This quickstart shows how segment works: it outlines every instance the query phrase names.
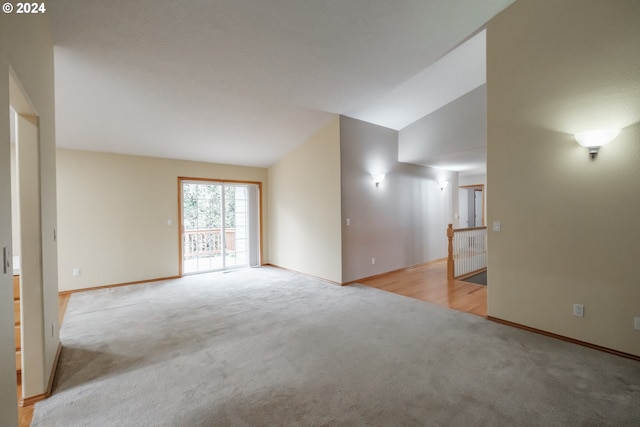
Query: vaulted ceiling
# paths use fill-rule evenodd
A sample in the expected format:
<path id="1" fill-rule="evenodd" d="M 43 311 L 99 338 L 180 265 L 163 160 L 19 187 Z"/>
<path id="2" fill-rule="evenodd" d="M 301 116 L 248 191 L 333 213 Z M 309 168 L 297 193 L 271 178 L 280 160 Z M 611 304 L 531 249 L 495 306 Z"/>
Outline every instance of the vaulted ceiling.
<path id="1" fill-rule="evenodd" d="M 413 0 L 398 2 L 386 0 L 334 0 L 312 1 L 288 0 L 117 0 L 57 0 L 48 3 L 54 41 L 57 143 L 60 147 L 253 166 L 268 167 L 339 113 L 398 130 L 435 111 L 484 83 L 484 53 L 473 46 L 484 23 L 515 0 Z"/>

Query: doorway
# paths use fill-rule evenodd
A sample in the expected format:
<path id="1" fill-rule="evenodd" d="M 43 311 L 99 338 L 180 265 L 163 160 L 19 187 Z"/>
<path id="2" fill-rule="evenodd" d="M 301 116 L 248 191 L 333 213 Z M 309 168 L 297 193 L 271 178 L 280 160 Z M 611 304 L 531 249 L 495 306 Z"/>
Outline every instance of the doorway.
<path id="1" fill-rule="evenodd" d="M 10 144 L 12 228 L 12 252 L 11 257 L 13 268 L 14 296 L 14 333 L 16 337 L 16 370 L 21 386 L 22 399 L 43 394 L 47 388 L 45 366 L 46 349 L 45 344 L 45 321 L 42 296 L 43 292 L 42 228 L 41 209 L 39 117 L 15 76 L 11 72 L 9 77 L 10 101 Z M 51 337 L 53 337 L 57 325 L 51 325 Z"/>
<path id="2" fill-rule="evenodd" d="M 181 275 L 232 269 L 260 265 L 260 229 L 259 225 L 260 211 L 260 183 L 216 181 L 190 178 L 179 178 L 180 210 L 180 271 Z"/>
<path id="3" fill-rule="evenodd" d="M 460 186 L 458 191 L 459 197 L 459 205 L 458 228 L 468 228 L 481 227 L 485 226 L 485 222 L 484 213 L 485 209 L 484 200 L 484 184 L 477 184 L 479 185 Z"/>

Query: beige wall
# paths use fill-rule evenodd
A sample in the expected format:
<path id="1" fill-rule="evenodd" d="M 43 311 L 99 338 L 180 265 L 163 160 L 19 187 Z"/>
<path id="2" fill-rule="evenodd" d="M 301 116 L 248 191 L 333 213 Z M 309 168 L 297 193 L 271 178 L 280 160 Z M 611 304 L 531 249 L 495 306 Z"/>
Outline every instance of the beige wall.
<path id="1" fill-rule="evenodd" d="M 275 265 L 340 283 L 342 279 L 341 267 L 340 174 L 340 141 L 339 118 L 337 117 L 329 124 L 283 158 L 269 169 L 269 216 L 270 262 Z"/>
<path id="2" fill-rule="evenodd" d="M 640 316 L 640 287 L 638 283 L 638 260 L 640 256 L 640 228 L 636 225 L 640 206 L 640 103 L 640 8 L 637 0 L 518 0 L 488 24 L 488 147 L 489 223 L 502 220 L 502 232 L 489 234 L 489 315 L 640 356 L 640 331 L 632 329 L 634 316 Z M 611 126 L 622 128 L 621 134 L 592 161 L 587 152 L 574 141 L 573 134 L 588 129 Z M 585 317 L 572 316 L 573 303 L 585 304 Z"/>
<path id="3" fill-rule="evenodd" d="M 10 129 L 9 123 L 10 81 L 9 75 L 12 71 L 31 105 L 14 105 L 19 114 L 33 109 L 39 119 L 39 165 L 41 240 L 41 279 L 37 289 L 29 289 L 35 297 L 22 313 L 27 316 L 33 315 L 41 320 L 25 332 L 32 339 L 40 343 L 39 352 L 32 353 L 25 368 L 38 365 L 40 370 L 38 382 L 46 384 L 51 373 L 58 344 L 57 299 L 57 264 L 54 234 L 56 223 L 54 106 L 53 49 L 48 19 L 46 15 L 30 15 L 0 14 L 0 243 L 0 247 L 12 247 L 11 206 Z M 0 269 L 0 351 L 0 411 L 4 425 L 17 425 L 15 359 L 13 317 L 12 274 L 5 274 Z M 11 95 L 11 103 L 19 103 L 14 91 Z M 40 394 L 46 390 L 37 390 Z"/>
<path id="4" fill-rule="evenodd" d="M 266 225 L 266 169 L 114 154 L 58 149 L 59 282 L 61 291 L 175 276 L 179 274 L 178 195 L 178 176 L 188 177 L 261 182 L 263 204 L 262 223 Z M 267 261 L 267 232 L 263 229 L 263 262 Z M 74 278 L 71 271 L 79 267 L 81 275 Z M 174 223 L 169 227 L 168 220 Z"/>

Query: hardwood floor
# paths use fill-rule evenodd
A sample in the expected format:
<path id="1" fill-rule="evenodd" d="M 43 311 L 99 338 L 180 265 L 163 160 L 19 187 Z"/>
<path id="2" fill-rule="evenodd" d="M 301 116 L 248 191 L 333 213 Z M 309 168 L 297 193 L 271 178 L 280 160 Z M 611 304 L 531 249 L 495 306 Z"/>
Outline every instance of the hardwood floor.
<path id="1" fill-rule="evenodd" d="M 395 272 L 390 273 L 359 281 L 358 283 L 401 295 L 429 302 L 444 307 L 481 316 L 487 317 L 487 287 L 457 280 L 447 281 L 447 270 L 446 259 Z"/>
<path id="2" fill-rule="evenodd" d="M 18 405 L 18 417 L 19 427 L 30 427 L 32 419 L 35 405 L 30 405 L 22 407 Z M 68 302 L 71 294 L 67 293 L 59 296 L 59 320 L 61 326 Z M 22 395 L 22 388 L 21 383 L 22 382 L 18 381 L 17 385 L 18 389 L 17 392 L 17 396 L 18 404 L 21 399 Z"/>
<path id="3" fill-rule="evenodd" d="M 31 423 L 33 417 L 34 405 L 31 405 L 23 407 L 18 406 L 18 415 L 19 427 L 30 427 Z M 21 398 L 22 389 L 21 384 L 22 383 L 18 382 L 18 394 L 17 392 L 18 402 Z"/>

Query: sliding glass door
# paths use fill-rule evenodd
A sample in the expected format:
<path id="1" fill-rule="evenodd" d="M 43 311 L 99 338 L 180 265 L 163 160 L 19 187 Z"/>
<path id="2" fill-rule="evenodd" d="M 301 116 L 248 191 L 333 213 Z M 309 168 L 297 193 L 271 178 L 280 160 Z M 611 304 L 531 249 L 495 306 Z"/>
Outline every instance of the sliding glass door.
<path id="1" fill-rule="evenodd" d="M 257 184 L 252 184 L 180 179 L 181 194 L 182 266 L 182 274 L 188 274 L 259 265 L 259 190 Z"/>

